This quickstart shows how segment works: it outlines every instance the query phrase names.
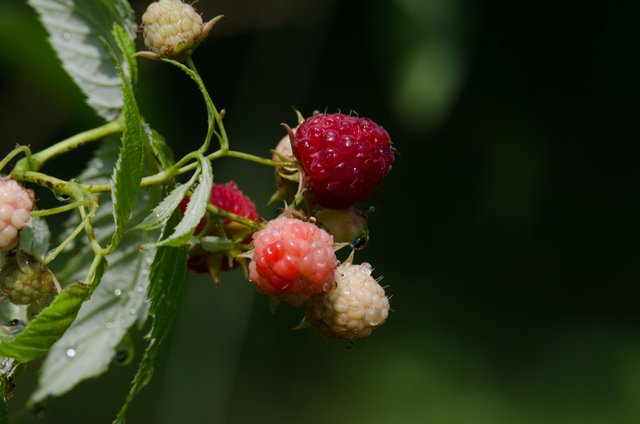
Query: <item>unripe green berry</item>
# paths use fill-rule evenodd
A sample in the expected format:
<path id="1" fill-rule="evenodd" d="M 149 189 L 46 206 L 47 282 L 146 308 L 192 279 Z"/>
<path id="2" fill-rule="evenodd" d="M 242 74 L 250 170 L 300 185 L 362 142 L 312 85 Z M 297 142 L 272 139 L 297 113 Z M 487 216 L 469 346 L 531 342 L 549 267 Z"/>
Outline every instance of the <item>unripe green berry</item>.
<path id="1" fill-rule="evenodd" d="M 48 295 L 56 293 L 59 289 L 58 284 L 53 274 L 46 266 L 27 254 L 21 253 L 8 257 L 6 262 L 0 272 L 0 292 L 6 299 L 15 304 L 33 304 L 40 303 L 45 300 Z"/>

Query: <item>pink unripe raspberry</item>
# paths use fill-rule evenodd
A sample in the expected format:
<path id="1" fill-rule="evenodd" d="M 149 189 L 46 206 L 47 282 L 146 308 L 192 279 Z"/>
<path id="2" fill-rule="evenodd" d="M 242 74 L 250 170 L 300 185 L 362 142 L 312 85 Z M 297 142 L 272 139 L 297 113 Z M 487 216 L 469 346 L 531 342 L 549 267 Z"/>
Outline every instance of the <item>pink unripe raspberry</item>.
<path id="1" fill-rule="evenodd" d="M 158 0 L 149 5 L 142 17 L 143 31 L 145 46 L 153 52 L 160 56 L 174 58 L 196 46 L 203 35 L 204 28 L 202 18 L 191 5 L 184 3 L 180 0 Z"/>
<path id="2" fill-rule="evenodd" d="M 333 237 L 315 224 L 294 218 L 280 217 L 268 222 L 264 228 L 253 235 L 254 252 L 249 268 L 249 278 L 259 292 L 276 297 L 297 306 L 301 305 L 314 295 L 330 289 L 334 278 L 337 261 L 333 247 Z"/>
<path id="3" fill-rule="evenodd" d="M 34 206 L 35 201 L 33 192 L 23 187 L 14 180 L 8 177 L 0 178 L 0 251 L 7 251 L 12 249 L 18 245 L 18 234 L 21 229 L 31 225 L 31 212 Z"/>
<path id="4" fill-rule="evenodd" d="M 297 129 L 291 141 L 294 152 L 301 164 L 306 176 L 306 187 L 319 205 L 332 209 L 345 209 L 367 199 L 381 184 L 384 178 L 390 172 L 394 159 L 394 155 L 389 135 L 386 130 L 369 119 L 336 113 L 334 114 L 320 114 L 307 118 Z"/>
<path id="5" fill-rule="evenodd" d="M 371 276 L 372 268 L 368 263 L 357 265 L 346 262 L 337 267 L 336 274 L 335 287 L 329 292 L 312 297 L 307 304 L 305 321 L 320 334 L 329 338 L 352 339 L 361 338 L 369 336 L 375 328 L 383 324 L 388 316 L 390 306 L 383 287 Z"/>

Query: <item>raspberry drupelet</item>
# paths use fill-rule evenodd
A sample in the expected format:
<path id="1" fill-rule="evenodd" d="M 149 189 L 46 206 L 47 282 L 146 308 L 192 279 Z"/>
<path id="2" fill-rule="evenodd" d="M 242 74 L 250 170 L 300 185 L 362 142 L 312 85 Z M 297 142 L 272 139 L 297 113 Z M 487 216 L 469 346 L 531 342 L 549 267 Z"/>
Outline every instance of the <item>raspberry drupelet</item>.
<path id="1" fill-rule="evenodd" d="M 269 221 L 263 229 L 255 233 L 253 238 L 254 248 L 253 256 L 249 268 L 249 278 L 259 292 L 273 296 L 297 306 L 301 305 L 314 295 L 330 289 L 334 280 L 337 261 L 333 248 L 333 237 L 328 233 L 314 224 L 297 219 L 283 216 Z"/>

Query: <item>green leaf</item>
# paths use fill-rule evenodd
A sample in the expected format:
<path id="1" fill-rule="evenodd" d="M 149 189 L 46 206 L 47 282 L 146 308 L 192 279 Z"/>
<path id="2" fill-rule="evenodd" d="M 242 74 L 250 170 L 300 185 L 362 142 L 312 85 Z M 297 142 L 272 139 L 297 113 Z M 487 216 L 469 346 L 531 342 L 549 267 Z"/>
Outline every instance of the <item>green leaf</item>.
<path id="1" fill-rule="evenodd" d="M 43 218 L 37 217 L 33 217 L 31 227 L 25 227 L 20 232 L 20 249 L 28 253 L 33 256 L 41 262 L 43 262 L 49 250 L 50 232 L 47 223 Z"/>
<path id="2" fill-rule="evenodd" d="M 192 187 L 195 182 L 198 175 L 195 172 L 191 179 L 185 184 L 179 185 L 155 207 L 147 217 L 140 223 L 133 228 L 133 230 L 147 230 L 159 228 L 165 224 L 171 216 L 185 196 L 187 191 Z"/>
<path id="3" fill-rule="evenodd" d="M 10 322 L 14 320 L 20 320 L 25 321 L 27 314 L 27 309 L 25 305 L 16 305 L 12 303 L 5 299 L 0 299 L 0 325 L 5 326 L 10 325 Z"/>
<path id="4" fill-rule="evenodd" d="M 157 249 L 151 269 L 149 288 L 149 297 L 151 301 L 150 312 L 153 318 L 153 324 L 148 337 L 150 341 L 145 352 L 133 381 L 131 389 L 123 406 L 114 422 L 123 423 L 128 409 L 135 398 L 142 389 L 152 378 L 154 365 L 158 355 L 169 333 L 178 312 L 187 276 L 187 269 L 186 264 L 188 256 L 187 246 L 175 247 L 162 246 Z M 176 219 L 168 221 L 170 225 Z"/>
<path id="5" fill-rule="evenodd" d="M 148 130 L 151 134 L 150 138 L 151 142 L 150 143 L 154 156 L 156 159 L 161 170 L 162 169 L 166 169 L 174 164 L 174 156 L 172 151 L 166 142 L 163 136 L 154 130 Z"/>
<path id="6" fill-rule="evenodd" d="M 111 265 L 100 284 L 90 298 L 82 307 L 74 323 L 59 341 L 52 348 L 41 369 L 38 388 L 32 395 L 31 402 L 38 402 L 51 395 L 58 396 L 66 392 L 82 381 L 102 374 L 107 371 L 117 352 L 121 340 L 138 319 L 142 309 L 145 309 L 148 269 L 153 252 L 148 250 L 145 254 L 141 254 L 136 243 L 126 243 L 124 240 L 119 249 L 109 257 Z M 67 354 L 70 350 L 74 353 L 72 357 Z"/>
<path id="7" fill-rule="evenodd" d="M 113 27 L 112 34 L 120 51 L 123 53 L 124 60 L 124 65 L 123 65 L 125 74 L 128 75 L 131 85 L 135 89 L 138 79 L 138 64 L 135 56 L 136 50 L 134 41 L 123 27 L 119 23 L 114 23 Z"/>
<path id="8" fill-rule="evenodd" d="M 203 250 L 207 252 L 214 253 L 227 251 L 233 248 L 235 245 L 231 240 L 215 236 L 205 236 L 200 239 L 199 242 Z"/>
<path id="9" fill-rule="evenodd" d="M 182 219 L 176 227 L 170 237 L 161 241 L 156 244 L 158 246 L 179 246 L 188 242 L 194 232 L 196 227 L 205 214 L 210 199 L 213 182 L 213 175 L 211 163 L 200 153 L 198 158 L 200 174 L 198 180 L 198 184 L 188 204 Z"/>
<path id="10" fill-rule="evenodd" d="M 65 0 L 26 0 L 37 12 L 43 25 L 49 34 L 49 41 L 62 63 L 63 67 L 87 98 L 87 103 L 102 117 L 107 120 L 113 120 L 118 116 L 123 105 L 123 98 L 120 79 L 118 73 L 102 40 L 106 40 L 112 46 L 116 45 L 112 35 L 113 24 L 118 23 L 125 29 L 130 38 L 134 40 L 137 27 L 132 9 L 126 0 L 85 0 L 81 1 Z"/>
<path id="11" fill-rule="evenodd" d="M 139 185 L 143 175 L 144 167 L 144 149 L 146 138 L 143 121 L 140 115 L 130 82 L 126 78 L 123 72 L 121 73 L 124 102 L 123 110 L 125 121 L 125 127 L 122 138 L 122 145 L 111 182 L 112 190 L 113 211 L 116 227 L 110 245 L 109 252 L 113 251 L 119 243 L 124 232 L 132 211 L 138 199 Z"/>
<path id="12" fill-rule="evenodd" d="M 123 337 L 136 324 L 146 320 L 149 305 L 146 299 L 150 264 L 154 254 L 153 250 L 141 251 L 140 246 L 158 238 L 158 232 L 126 232 L 119 246 L 109 257 L 109 268 L 89 300 L 83 304 L 74 323 L 59 341 L 52 347 L 41 368 L 39 385 L 29 401 L 38 402 L 49 396 L 61 395 L 86 379 L 99 376 L 106 371 L 113 360 Z M 58 279 L 62 284 L 79 279 L 87 273 L 94 253 L 87 244 L 86 238 L 76 240 L 72 247 L 61 254 L 51 265 Z M 101 145 L 86 169 L 78 178 L 81 182 L 94 183 L 103 182 L 109 175 L 118 157 L 118 145 L 107 141 Z M 114 231 L 114 223 L 111 213 L 111 198 L 104 195 L 102 206 L 93 219 L 95 236 L 102 245 L 110 240 Z M 131 218 L 138 221 L 148 214 L 151 205 L 156 203 L 159 196 L 155 190 L 142 190 L 139 200 Z M 79 221 L 76 217 L 67 224 L 68 229 L 74 228 Z M 66 353 L 72 348 L 75 354 L 71 359 Z"/>
<path id="13" fill-rule="evenodd" d="M 61 292 L 48 307 L 43 310 L 29 324 L 23 332 L 18 334 L 13 340 L 3 341 L 0 345 L 0 356 L 13 358 L 22 363 L 28 362 L 39 358 L 47 353 L 52 345 L 61 338 L 64 333 L 74 320 L 82 304 L 90 294 L 90 286 L 86 284 L 74 283 Z"/>

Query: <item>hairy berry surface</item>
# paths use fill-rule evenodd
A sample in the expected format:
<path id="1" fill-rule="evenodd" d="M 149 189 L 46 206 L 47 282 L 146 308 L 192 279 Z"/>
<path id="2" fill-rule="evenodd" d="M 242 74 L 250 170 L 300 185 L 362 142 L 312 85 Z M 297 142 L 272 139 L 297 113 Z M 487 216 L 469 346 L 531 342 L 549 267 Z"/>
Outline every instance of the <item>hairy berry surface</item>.
<path id="1" fill-rule="evenodd" d="M 389 302 L 384 290 L 371 275 L 372 269 L 368 263 L 357 265 L 349 263 L 343 263 L 337 268 L 335 286 L 330 292 L 311 297 L 307 305 L 305 319 L 308 324 L 321 334 L 329 338 L 352 339 L 361 338 L 369 336 L 375 328 L 383 324 L 389 313 Z"/>
<path id="2" fill-rule="evenodd" d="M 329 208 L 338 209 L 347 208 L 367 199 L 380 185 L 391 169 L 394 158 L 390 138 L 386 130 L 369 119 L 337 113 L 333 114 L 320 114 L 306 119 L 297 129 L 291 145 L 305 172 L 307 187 L 319 205 Z"/>

